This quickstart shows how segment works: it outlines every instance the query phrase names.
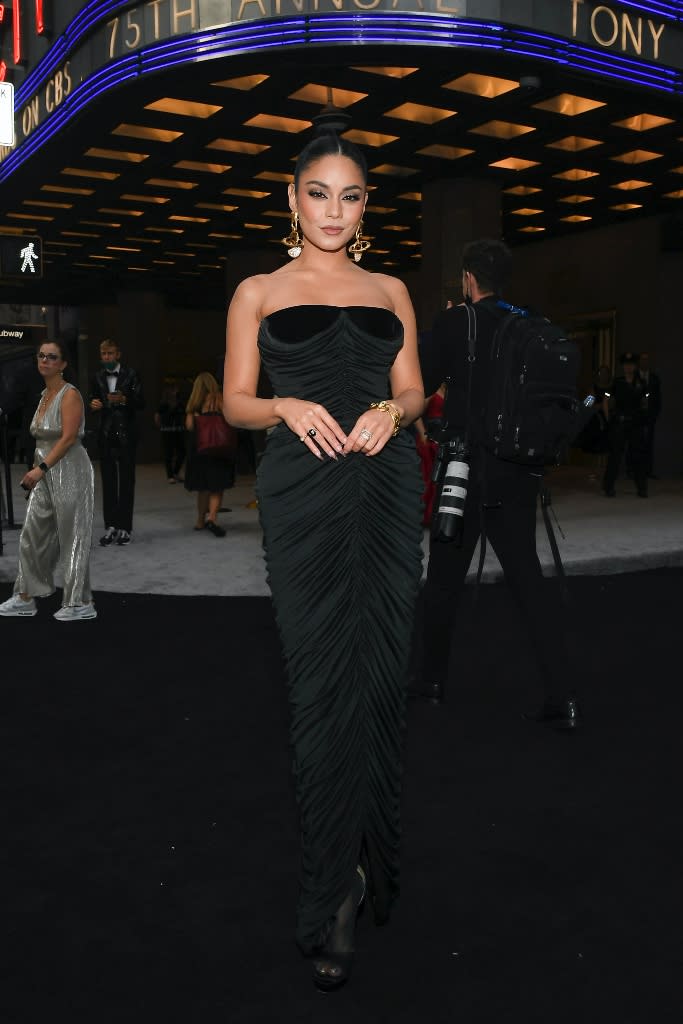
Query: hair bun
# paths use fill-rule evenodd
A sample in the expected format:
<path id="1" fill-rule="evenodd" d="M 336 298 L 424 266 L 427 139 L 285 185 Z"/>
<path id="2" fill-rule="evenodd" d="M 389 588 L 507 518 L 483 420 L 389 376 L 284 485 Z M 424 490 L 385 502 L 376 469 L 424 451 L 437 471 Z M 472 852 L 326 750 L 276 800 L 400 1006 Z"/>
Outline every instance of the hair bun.
<path id="1" fill-rule="evenodd" d="M 312 137 L 315 138 L 331 134 L 337 136 L 349 128 L 352 120 L 350 115 L 344 110 L 335 106 L 333 103 L 328 103 L 321 111 L 318 115 L 313 118 L 313 130 Z"/>

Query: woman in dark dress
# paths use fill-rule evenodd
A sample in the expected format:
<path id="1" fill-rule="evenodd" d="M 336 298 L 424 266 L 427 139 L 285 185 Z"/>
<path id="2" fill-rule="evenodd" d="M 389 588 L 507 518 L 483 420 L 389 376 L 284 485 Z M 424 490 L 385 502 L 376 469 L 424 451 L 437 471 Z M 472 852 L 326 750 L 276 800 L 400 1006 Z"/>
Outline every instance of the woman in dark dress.
<path id="1" fill-rule="evenodd" d="M 361 220 L 367 196 L 365 159 L 355 146 L 329 132 L 313 140 L 300 155 L 289 194 L 292 223 L 288 264 L 271 274 L 251 277 L 238 286 L 228 311 L 224 393 L 225 416 L 233 425 L 249 429 L 273 428 L 259 466 L 257 488 L 268 574 L 288 677 L 295 779 L 301 821 L 302 853 L 296 936 L 301 949 L 314 957 L 314 982 L 324 989 L 339 988 L 350 972 L 357 908 L 366 890 L 378 923 L 385 921 L 398 890 L 400 825 L 399 816 L 405 691 L 414 604 L 421 572 L 421 476 L 413 440 L 403 428 L 423 412 L 424 396 L 418 361 L 414 313 L 405 286 L 397 279 L 364 271 L 354 260 L 365 248 Z M 261 363 L 270 378 L 276 398 L 255 397 Z"/>
<path id="2" fill-rule="evenodd" d="M 223 409 L 222 397 L 218 383 L 211 373 L 203 372 L 196 377 L 186 408 L 185 426 L 188 432 L 187 463 L 184 487 L 187 491 L 197 491 L 197 519 L 194 530 L 207 530 L 217 537 L 224 537 L 226 532 L 217 522 L 217 516 L 221 506 L 224 490 L 234 486 L 235 467 L 234 458 L 226 459 L 198 453 L 196 443 L 196 426 L 198 417 L 222 415 Z"/>

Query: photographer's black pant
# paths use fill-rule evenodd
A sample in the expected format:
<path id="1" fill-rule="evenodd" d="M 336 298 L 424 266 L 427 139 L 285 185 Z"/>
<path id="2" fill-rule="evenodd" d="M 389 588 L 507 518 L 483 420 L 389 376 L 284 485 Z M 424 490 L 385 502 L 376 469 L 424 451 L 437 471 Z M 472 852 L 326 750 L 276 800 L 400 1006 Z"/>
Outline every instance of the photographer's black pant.
<path id="1" fill-rule="evenodd" d="M 449 658 L 457 608 L 474 551 L 481 532 L 482 516 L 488 543 L 492 546 L 499 560 L 507 582 L 517 603 L 535 655 L 543 686 L 543 700 L 551 701 L 571 696 L 573 691 L 564 624 L 566 615 L 556 582 L 544 580 L 536 548 L 536 509 L 541 477 L 518 467 L 506 466 L 486 482 L 486 505 L 482 512 L 483 490 L 476 471 L 472 474 L 465 505 L 463 542 L 460 548 L 451 543 L 431 542 L 427 578 L 423 593 L 422 658 L 422 676 L 424 684 L 447 683 Z M 495 474 L 496 467 L 492 462 L 489 468 Z M 492 640 L 495 635 L 495 623 L 492 623 Z"/>
<path id="2" fill-rule="evenodd" d="M 135 486 L 136 453 L 135 448 L 130 447 L 113 452 L 100 454 L 100 463 L 102 486 L 104 528 L 112 527 L 131 533 L 132 527 Z"/>

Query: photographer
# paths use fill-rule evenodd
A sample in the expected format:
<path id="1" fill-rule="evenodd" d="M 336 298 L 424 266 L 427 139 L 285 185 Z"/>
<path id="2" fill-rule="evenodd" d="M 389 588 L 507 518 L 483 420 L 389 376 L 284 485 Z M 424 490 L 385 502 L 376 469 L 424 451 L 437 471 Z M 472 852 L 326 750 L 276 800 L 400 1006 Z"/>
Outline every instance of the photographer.
<path id="1" fill-rule="evenodd" d="M 439 496 L 434 500 L 434 522 L 423 608 L 422 693 L 436 703 L 442 700 L 447 677 L 455 613 L 476 544 L 484 530 L 499 559 L 506 579 L 517 601 L 534 649 L 543 685 L 543 703 L 535 718 L 561 729 L 574 729 L 579 723 L 579 710 L 571 689 L 560 599 L 545 586 L 536 548 L 536 507 L 542 476 L 541 469 L 503 461 L 483 448 L 483 415 L 491 382 L 491 346 L 498 326 L 506 311 L 499 298 L 512 261 L 508 248 L 497 240 L 478 240 L 466 246 L 463 256 L 462 288 L 466 303 L 440 313 L 436 320 L 431 337 L 420 353 L 426 394 L 433 392 L 446 377 L 449 381 L 444 420 L 449 448 L 442 448 L 445 463 L 451 458 L 452 479 L 460 489 L 456 493 L 464 504 L 453 540 L 444 538 L 455 518 L 451 515 L 438 519 Z M 469 359 L 468 333 L 472 320 L 475 332 L 474 361 Z"/>

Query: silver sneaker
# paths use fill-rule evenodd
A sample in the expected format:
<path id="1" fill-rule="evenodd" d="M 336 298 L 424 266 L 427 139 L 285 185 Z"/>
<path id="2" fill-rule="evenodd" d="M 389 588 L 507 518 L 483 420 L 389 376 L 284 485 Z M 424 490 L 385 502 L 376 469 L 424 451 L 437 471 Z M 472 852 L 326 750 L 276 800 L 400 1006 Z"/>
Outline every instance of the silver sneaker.
<path id="1" fill-rule="evenodd" d="M 0 605 L 0 615 L 8 617 L 11 616 L 33 616 L 37 614 L 37 608 L 35 600 L 31 597 L 28 601 L 24 601 L 18 594 L 11 597 Z"/>
<path id="2" fill-rule="evenodd" d="M 60 621 L 70 621 L 92 619 L 97 618 L 97 613 L 93 602 L 87 604 L 74 606 L 64 606 L 54 613 L 54 618 Z"/>

